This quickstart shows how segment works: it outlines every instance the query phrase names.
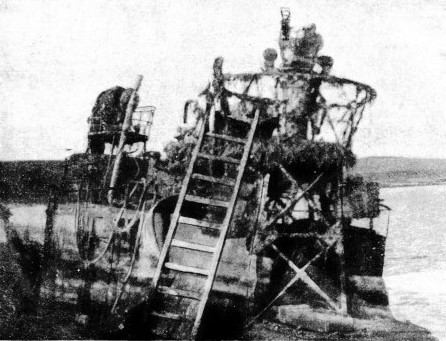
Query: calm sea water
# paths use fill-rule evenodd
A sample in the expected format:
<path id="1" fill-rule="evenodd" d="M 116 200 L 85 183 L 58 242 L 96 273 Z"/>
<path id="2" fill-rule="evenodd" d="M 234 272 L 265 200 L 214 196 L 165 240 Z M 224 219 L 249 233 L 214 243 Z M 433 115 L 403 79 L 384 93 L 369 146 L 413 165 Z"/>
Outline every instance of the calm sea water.
<path id="1" fill-rule="evenodd" d="M 441 340 L 446 340 L 446 186 L 422 186 L 381 189 L 381 196 L 392 209 L 390 220 L 385 259 L 384 276 L 388 290 L 391 308 L 396 318 L 410 321 L 428 329 Z M 377 228 L 385 232 L 387 221 L 386 217 L 382 217 Z"/>

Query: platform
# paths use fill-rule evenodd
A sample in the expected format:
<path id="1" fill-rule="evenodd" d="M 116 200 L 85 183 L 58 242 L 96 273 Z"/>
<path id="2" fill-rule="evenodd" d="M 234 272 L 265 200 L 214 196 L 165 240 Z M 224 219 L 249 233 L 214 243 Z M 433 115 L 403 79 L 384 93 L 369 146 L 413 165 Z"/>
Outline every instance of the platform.
<path id="1" fill-rule="evenodd" d="M 98 132 L 92 132 L 88 133 L 88 137 L 90 141 L 110 143 L 113 143 L 114 140 L 116 144 L 119 142 L 121 131 L 100 131 Z M 130 145 L 135 143 L 144 142 L 144 143 L 148 141 L 148 136 L 144 135 L 131 131 L 126 133 L 126 144 L 130 144 Z"/>

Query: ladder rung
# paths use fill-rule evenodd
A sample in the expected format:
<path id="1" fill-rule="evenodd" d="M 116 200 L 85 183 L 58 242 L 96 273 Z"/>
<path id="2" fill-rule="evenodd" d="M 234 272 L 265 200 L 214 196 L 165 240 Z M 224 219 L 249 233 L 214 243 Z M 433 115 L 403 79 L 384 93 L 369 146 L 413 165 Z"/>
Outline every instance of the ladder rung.
<path id="1" fill-rule="evenodd" d="M 182 315 L 166 312 L 160 313 L 153 311 L 150 314 L 153 316 L 161 318 L 169 319 L 174 320 L 180 320 L 189 321 L 192 319 L 185 317 L 187 316 L 180 316 Z"/>
<path id="2" fill-rule="evenodd" d="M 214 247 L 204 245 L 193 243 L 188 242 L 176 239 L 174 239 L 171 244 L 172 246 L 189 249 L 192 250 L 201 251 L 205 252 L 212 253 L 216 250 L 215 249 Z"/>
<path id="3" fill-rule="evenodd" d="M 166 294 L 171 296 L 175 296 L 192 299 L 199 300 L 201 300 L 201 296 L 197 293 L 192 292 L 178 289 L 171 288 L 164 286 L 159 286 L 158 289 L 162 294 Z"/>
<path id="4" fill-rule="evenodd" d="M 207 205 L 218 206 L 227 208 L 228 206 L 229 208 L 229 202 L 227 202 L 219 200 L 206 198 L 192 195 L 186 195 L 185 200 L 188 201 L 199 203 Z"/>
<path id="5" fill-rule="evenodd" d="M 178 264 L 169 262 L 168 262 L 164 264 L 165 267 L 169 269 L 182 272 L 198 274 L 205 276 L 208 276 L 209 272 L 208 270 L 191 267 Z"/>
<path id="6" fill-rule="evenodd" d="M 198 156 L 198 157 L 205 158 L 211 160 L 217 160 L 229 163 L 239 164 L 240 162 L 240 160 L 233 158 L 230 157 L 216 156 L 203 153 L 199 153 Z"/>
<path id="7" fill-rule="evenodd" d="M 227 135 L 211 133 L 212 132 L 208 132 L 206 135 L 210 137 L 211 137 L 228 141 L 242 144 L 246 143 L 246 140 L 244 139 L 234 137 Z"/>
<path id="8" fill-rule="evenodd" d="M 221 184 L 229 186 L 233 186 L 235 185 L 235 181 L 233 179 L 225 178 L 218 178 L 210 176 L 199 174 L 196 173 L 192 175 L 192 178 Z"/>
<path id="9" fill-rule="evenodd" d="M 219 230 L 221 229 L 221 224 L 211 223 L 207 221 L 203 221 L 192 218 L 186 217 L 181 216 L 180 218 L 179 216 L 179 223 L 181 223 L 196 226 L 205 228 L 209 228 Z"/>

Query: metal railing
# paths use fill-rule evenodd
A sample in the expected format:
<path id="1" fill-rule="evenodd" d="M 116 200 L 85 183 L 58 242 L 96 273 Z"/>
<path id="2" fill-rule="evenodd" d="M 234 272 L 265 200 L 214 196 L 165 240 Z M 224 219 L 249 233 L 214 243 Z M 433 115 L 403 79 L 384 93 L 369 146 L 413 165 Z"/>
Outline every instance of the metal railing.
<path id="1" fill-rule="evenodd" d="M 150 135 L 153 122 L 154 112 L 155 114 L 156 107 L 152 106 L 142 106 L 135 109 L 132 118 L 132 128 L 136 133 L 136 129 L 138 129 L 139 134 L 149 137 Z"/>
<path id="2" fill-rule="evenodd" d="M 152 106 L 142 106 L 135 109 L 132 118 L 130 131 L 142 135 L 149 137 L 153 123 L 153 119 L 156 107 Z M 122 124 L 113 125 L 105 124 L 101 118 L 102 117 L 90 117 L 88 121 L 90 124 L 90 128 L 89 132 L 94 133 L 111 132 L 109 133 L 121 132 L 122 128 Z"/>

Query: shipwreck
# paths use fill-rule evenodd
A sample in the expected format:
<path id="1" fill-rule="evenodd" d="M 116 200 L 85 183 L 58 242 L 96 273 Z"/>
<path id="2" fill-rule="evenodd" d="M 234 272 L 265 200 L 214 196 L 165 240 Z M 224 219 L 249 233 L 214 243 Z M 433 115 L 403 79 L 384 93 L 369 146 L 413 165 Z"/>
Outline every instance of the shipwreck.
<path id="1" fill-rule="evenodd" d="M 190 124 L 165 149 L 167 157 L 161 158 L 160 153 L 145 150 L 157 109 L 150 106 L 136 107 L 135 99 L 143 77 L 138 78 L 130 93 L 123 123 L 111 126 L 92 114 L 88 136 L 90 146 L 86 153 L 75 154 L 54 166 L 58 174 L 41 196 L 46 198 L 45 222 L 41 225 L 42 264 L 36 291 L 40 297 L 71 303 L 76 306 L 78 322 L 109 335 L 133 338 L 178 339 L 203 338 L 238 338 L 255 339 L 298 335 L 301 330 L 318 333 L 359 333 L 363 330 L 381 331 L 398 326 L 389 309 L 389 301 L 382 276 L 386 236 L 374 231 L 373 221 L 389 209 L 379 198 L 379 186 L 349 173 L 356 160 L 352 150 L 355 134 L 367 108 L 377 97 L 371 86 L 330 74 L 334 58 L 319 55 L 321 40 L 312 25 L 295 34 L 290 24 L 290 11 L 283 8 L 279 42 L 282 66 L 274 65 L 279 53 L 270 48 L 264 51 L 265 63 L 260 73 L 226 74 L 223 57 L 216 58 L 212 67 L 212 79 L 198 98 L 185 103 L 184 119 Z M 9 237 L 23 239 L 25 230 L 35 223 L 23 222 L 18 217 L 7 223 Z M 355 226 L 357 220 L 368 221 L 368 228 Z M 409 330 L 408 324 L 400 324 L 399 331 Z"/>

